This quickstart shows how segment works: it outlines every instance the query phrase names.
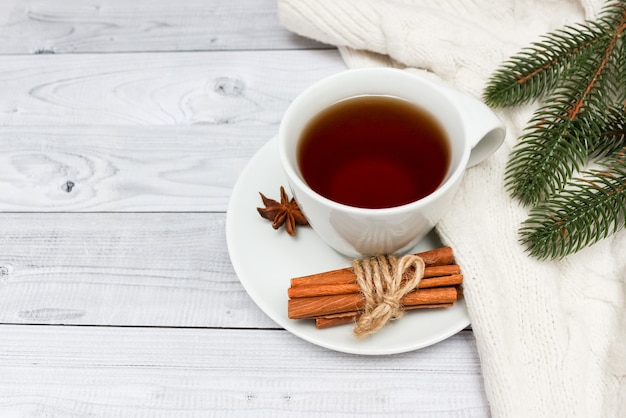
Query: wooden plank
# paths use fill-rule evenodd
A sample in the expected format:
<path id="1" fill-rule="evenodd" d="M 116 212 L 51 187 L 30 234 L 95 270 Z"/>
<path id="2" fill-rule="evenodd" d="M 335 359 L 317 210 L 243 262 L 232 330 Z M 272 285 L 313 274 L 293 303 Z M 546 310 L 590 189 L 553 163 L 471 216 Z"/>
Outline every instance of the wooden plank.
<path id="1" fill-rule="evenodd" d="M 225 213 L 96 213 L 30 214 L 10 213 L 0 215 L 2 233 L 0 237 L 0 323 L 184 326 L 257 328 L 276 327 L 275 323 L 263 314 L 245 292 L 232 268 L 225 242 Z"/>
<path id="2" fill-rule="evenodd" d="M 241 123 L 232 125 L 206 125 L 149 127 L 127 126 L 102 126 L 0 127 L 0 141 L 3 145 L 3 151 L 0 155 L 0 212 L 118 211 L 225 211 L 232 188 L 242 170 L 257 150 L 278 132 L 278 124 L 252 126 Z"/>
<path id="3" fill-rule="evenodd" d="M 272 0 L 242 0 L 232 1 L 210 0 L 186 0 L 182 3 L 165 0 L 99 0 L 86 3 L 82 0 L 49 1 L 43 0 L 21 0 L 12 7 L 8 4 L 0 9 L 6 16 L 0 16 L 0 22 L 7 21 L 0 29 L 0 54 L 66 53 L 105 52 L 192 51 L 225 50 L 329 48 L 325 45 L 296 35 L 281 26 L 278 18 L 276 2 Z"/>
<path id="4" fill-rule="evenodd" d="M 221 125 L 242 123 L 256 125 L 277 124 L 288 105 L 304 88 L 321 78 L 342 71 L 345 67 L 335 50 L 315 51 L 270 51 L 183 53 L 47 55 L 29 56 L 0 56 L 0 125 L 115 125 Z"/>
<path id="5" fill-rule="evenodd" d="M 395 356 L 361 357 L 334 352 L 309 344 L 278 328 L 248 297 L 232 269 L 225 243 L 225 205 L 237 174 L 260 145 L 273 135 L 288 104 L 306 85 L 345 68 L 335 50 L 294 51 L 303 48 L 328 48 L 289 33 L 278 25 L 275 0 L 189 0 L 183 5 L 163 0 L 84 0 L 3 0 L 0 5 L 0 55 L 0 77 L 0 166 L 0 353 L 0 416 L 183 416 L 366 416 L 489 416 L 472 332 L 465 331 L 431 348 Z"/>
<path id="6" fill-rule="evenodd" d="M 332 416 L 430 416 L 487 417 L 489 413 L 482 386 L 479 363 L 474 340 L 471 332 L 463 332 L 434 346 L 417 351 L 393 356 L 365 357 L 333 352 L 307 343 L 283 331 L 135 328 L 6 326 L 0 326 L 0 394 L 0 416 L 25 416 L 190 417 L 199 416 L 310 417 L 325 414 Z"/>

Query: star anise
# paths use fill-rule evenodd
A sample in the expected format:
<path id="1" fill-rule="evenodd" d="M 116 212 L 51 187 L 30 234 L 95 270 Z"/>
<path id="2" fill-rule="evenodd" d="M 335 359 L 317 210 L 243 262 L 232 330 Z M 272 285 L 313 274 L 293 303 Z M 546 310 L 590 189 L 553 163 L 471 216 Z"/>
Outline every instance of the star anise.
<path id="1" fill-rule="evenodd" d="M 262 217 L 271 221 L 273 229 L 279 229 L 284 223 L 287 233 L 291 236 L 296 236 L 296 225 L 310 225 L 293 197 L 290 201 L 282 185 L 280 189 L 281 202 L 268 198 L 259 192 L 265 206 L 265 208 L 256 208 Z"/>

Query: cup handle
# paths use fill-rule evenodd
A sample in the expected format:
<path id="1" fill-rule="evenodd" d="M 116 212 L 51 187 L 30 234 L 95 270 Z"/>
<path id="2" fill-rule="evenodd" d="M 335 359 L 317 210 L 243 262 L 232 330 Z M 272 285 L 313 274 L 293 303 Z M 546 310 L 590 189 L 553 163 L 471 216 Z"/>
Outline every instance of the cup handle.
<path id="1" fill-rule="evenodd" d="M 466 134 L 472 143 L 472 149 L 467 167 L 471 167 L 480 163 L 495 152 L 503 144 L 506 134 L 506 127 L 502 121 L 486 104 L 470 95 L 458 91 L 454 91 L 460 107 Z"/>

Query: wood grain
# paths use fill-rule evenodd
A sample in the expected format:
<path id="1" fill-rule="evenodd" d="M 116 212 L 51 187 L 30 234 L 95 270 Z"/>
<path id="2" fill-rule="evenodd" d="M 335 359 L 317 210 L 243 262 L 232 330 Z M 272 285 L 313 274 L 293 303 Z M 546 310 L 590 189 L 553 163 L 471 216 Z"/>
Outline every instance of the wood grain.
<path id="1" fill-rule="evenodd" d="M 318 79 L 346 69 L 337 51 L 284 30 L 279 24 L 275 0 L 189 0 L 181 3 L 162 0 L 2 0 L 0 8 L 0 312 L 0 417 L 191 417 L 222 416 L 279 417 L 356 416 L 489 417 L 472 331 L 464 331 L 434 346 L 401 355 L 374 357 L 354 356 L 319 348 L 280 329 L 249 298 L 232 269 L 225 242 L 225 209 L 236 178 L 254 152 L 275 134 L 284 111 L 297 94 Z"/>
<path id="2" fill-rule="evenodd" d="M 132 213 L 22 214 L 2 214 L 3 229 L 0 240 L 0 323 L 71 324 L 231 327 L 240 328 L 277 327 L 256 306 L 245 292 L 232 269 L 225 242 L 225 213 Z"/>
<path id="3" fill-rule="evenodd" d="M 25 57 L 11 60 L 12 69 L 0 70 L 0 86 L 4 85 L 9 93 L 0 97 L 0 133 L 0 139 L 5 146 L 0 158 L 3 170 L 0 174 L 0 211 L 178 211 L 206 211 L 225 210 L 232 186 L 247 161 L 261 145 L 277 133 L 279 122 L 288 105 L 299 92 L 318 79 L 341 70 L 344 65 L 337 62 L 336 52 L 314 51 L 308 59 L 315 58 L 317 66 L 306 65 L 301 52 L 275 52 L 285 63 L 279 72 L 267 67 L 261 53 L 245 53 L 234 61 L 247 62 L 252 70 L 234 70 L 230 55 L 213 58 L 211 75 L 198 63 L 210 57 L 189 56 L 188 64 L 173 54 L 158 55 L 163 65 L 176 60 L 176 72 L 153 70 L 160 75 L 143 82 L 144 72 L 120 54 L 112 61 L 103 56 Z M 193 73 L 197 80 L 196 87 L 175 81 L 184 70 Z M 264 74 L 271 72 L 282 80 L 273 77 L 269 82 Z M 240 71 L 238 78 L 228 71 Z M 90 77 L 83 74 L 95 71 Z"/>
<path id="4" fill-rule="evenodd" d="M 241 0 L 231 1 L 209 0 L 186 0 L 182 3 L 165 0 L 102 0 L 86 2 L 81 0 L 48 1 L 44 0 L 2 0 L 8 4 L 2 10 L 8 14 L 4 29 L 0 31 L 0 54 L 35 54 L 100 52 L 194 51 L 223 50 L 329 48 L 327 46 L 293 34 L 282 27 L 278 19 L 276 2 L 272 0 Z"/>
<path id="5" fill-rule="evenodd" d="M 197 416 L 310 417 L 323 415 L 340 416 L 432 417 L 439 416 L 488 417 L 484 399 L 474 340 L 470 332 L 463 332 L 435 346 L 415 352 L 392 356 L 368 357 L 337 353 L 307 343 L 283 331 L 183 329 L 34 326 L 28 327 L 0 326 L 0 374 L 0 416 L 33 416 L 186 417 Z"/>
<path id="6" fill-rule="evenodd" d="M 3 145 L 3 151 L 0 155 L 0 212 L 137 211 L 222 212 L 226 210 L 231 191 L 241 171 L 259 148 L 276 134 L 278 127 L 272 124 L 253 127 L 243 124 L 231 126 L 217 125 L 171 126 L 166 127 L 100 126 L 5 127 L 0 129 L 0 141 Z"/>
<path id="7" fill-rule="evenodd" d="M 304 88 L 321 78 L 345 69 L 345 65 L 339 61 L 337 50 L 315 51 L 269 51 L 181 53 L 102 54 L 19 56 L 0 56 L 0 125 L 45 125 L 62 126 L 87 124 L 92 125 L 220 125 L 245 123 L 255 125 L 277 124 L 288 105 Z"/>

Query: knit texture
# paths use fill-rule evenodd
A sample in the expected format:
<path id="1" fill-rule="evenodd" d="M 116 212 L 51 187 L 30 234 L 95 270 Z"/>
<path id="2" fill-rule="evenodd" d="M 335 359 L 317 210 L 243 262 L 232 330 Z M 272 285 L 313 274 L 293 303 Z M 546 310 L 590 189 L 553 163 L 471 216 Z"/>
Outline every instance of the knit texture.
<path id="1" fill-rule="evenodd" d="M 483 163 L 468 170 L 452 209 L 436 227 L 444 243 L 453 247 L 465 274 L 464 292 L 480 357 L 486 393 L 493 417 L 624 417 L 626 412 L 626 230 L 621 232 L 561 261 L 537 261 L 528 256 L 518 242 L 518 227 L 529 211 L 508 195 L 503 187 L 504 170 L 509 153 L 537 105 L 496 111 L 508 127 L 507 137 L 501 149 Z M 404 68 L 438 78 L 479 98 L 489 76 L 503 61 L 547 32 L 594 17 L 605 3 L 598 0 L 358 0 L 278 0 L 279 16 L 283 25 L 291 31 L 338 47 L 348 67 L 389 66 Z"/>

